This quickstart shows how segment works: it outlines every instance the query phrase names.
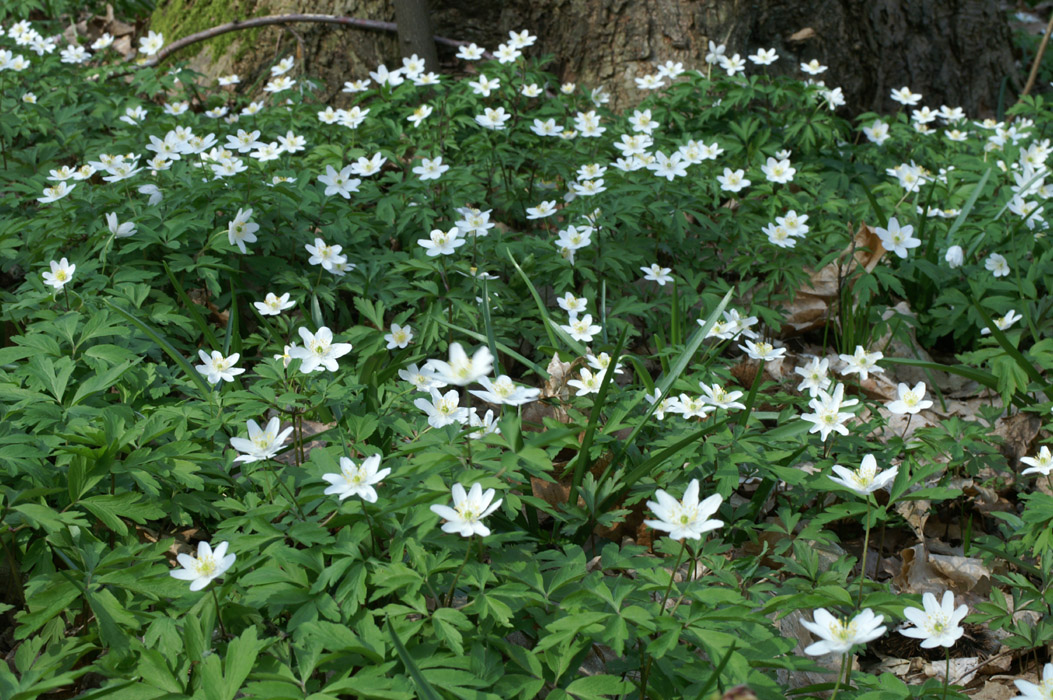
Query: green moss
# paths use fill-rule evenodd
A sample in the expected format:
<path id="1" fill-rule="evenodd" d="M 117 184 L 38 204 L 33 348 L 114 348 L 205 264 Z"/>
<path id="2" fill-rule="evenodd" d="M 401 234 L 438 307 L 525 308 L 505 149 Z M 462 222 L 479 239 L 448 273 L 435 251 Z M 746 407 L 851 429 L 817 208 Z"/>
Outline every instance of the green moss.
<path id="1" fill-rule="evenodd" d="M 163 34 L 166 44 L 195 33 L 209 29 L 237 18 L 244 19 L 250 16 L 244 0 L 167 0 L 158 4 L 151 17 L 150 28 Z M 219 58 L 237 39 L 244 39 L 242 46 L 253 46 L 259 29 L 253 29 L 246 32 L 228 32 L 189 49 L 196 52 L 207 46 L 211 51 L 212 60 Z"/>

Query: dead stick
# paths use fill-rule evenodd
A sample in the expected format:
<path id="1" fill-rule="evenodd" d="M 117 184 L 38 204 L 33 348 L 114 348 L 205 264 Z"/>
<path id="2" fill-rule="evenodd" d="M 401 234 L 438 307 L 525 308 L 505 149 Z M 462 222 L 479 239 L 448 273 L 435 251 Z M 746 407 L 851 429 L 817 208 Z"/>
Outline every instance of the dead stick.
<path id="1" fill-rule="evenodd" d="M 1036 81 L 1041 62 L 1052 32 L 1053 32 L 1053 13 L 1047 26 L 1031 68 L 1027 82 L 1019 98 L 1027 96 L 1034 85 Z"/>
<path id="2" fill-rule="evenodd" d="M 229 32 L 257 27 L 300 22 L 331 23 L 366 30 L 390 32 L 397 31 L 397 24 L 393 22 L 320 14 L 286 14 L 252 18 L 231 22 L 189 35 L 166 46 L 139 67 L 150 67 L 158 65 L 172 54 L 188 46 Z M 435 36 L 434 40 L 438 43 L 455 47 L 466 45 L 470 42 Z M 486 58 L 493 58 L 492 54 L 485 53 Z"/>

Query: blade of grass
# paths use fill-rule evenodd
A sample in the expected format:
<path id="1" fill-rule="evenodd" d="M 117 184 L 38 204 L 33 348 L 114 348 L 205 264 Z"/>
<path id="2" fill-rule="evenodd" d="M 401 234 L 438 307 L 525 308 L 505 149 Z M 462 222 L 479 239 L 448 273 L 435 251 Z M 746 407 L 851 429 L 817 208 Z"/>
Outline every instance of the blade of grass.
<path id="1" fill-rule="evenodd" d="M 606 279 L 602 277 L 601 282 L 600 309 L 601 328 L 602 338 L 605 345 L 609 342 L 608 332 L 607 313 Z"/>
<path id="2" fill-rule="evenodd" d="M 870 187 L 863 184 L 862 190 L 869 201 L 874 212 L 882 228 L 887 228 L 888 222 L 888 217 L 878 203 Z"/>
<path id="3" fill-rule="evenodd" d="M 195 325 L 208 343 L 210 348 L 218 348 L 219 344 L 211 328 L 202 316 L 196 303 L 192 301 L 182 286 L 177 280 L 166 263 L 162 260 L 162 265 L 180 302 L 186 309 Z"/>
<path id="4" fill-rule="evenodd" d="M 976 185 L 974 190 L 949 229 L 947 235 L 947 239 L 948 243 L 952 240 L 952 236 L 961 226 L 967 218 L 983 189 L 992 172 L 993 168 L 989 168 L 984 173 Z"/>
<path id="5" fill-rule="evenodd" d="M 501 375 L 499 360 L 497 343 L 493 328 L 488 289 L 488 280 L 484 277 L 482 281 L 482 311 L 487 345 L 493 357 L 494 367 L 494 375 L 497 376 Z"/>
<path id="6" fill-rule="evenodd" d="M 516 351 L 504 344 L 495 340 L 495 346 L 504 353 L 520 362 L 529 368 L 541 377 L 547 379 L 549 375 L 541 366 L 528 359 Z M 441 325 L 470 337 L 478 341 L 486 343 L 489 342 L 486 336 L 477 332 L 449 322 L 440 317 L 436 317 L 436 322 Z"/>
<path id="7" fill-rule="evenodd" d="M 441 697 L 423 675 L 416 663 L 410 655 L 395 631 L 389 618 L 386 625 L 395 650 L 417 688 L 420 697 L 429 700 L 441 700 Z"/>
<path id="8" fill-rule="evenodd" d="M 756 374 L 750 388 L 746 401 L 745 408 L 741 413 L 739 421 L 739 425 L 744 429 L 747 425 L 750 418 L 758 390 L 762 380 L 765 362 L 762 358 L 759 363 Z"/>
<path id="9" fill-rule="evenodd" d="M 976 298 L 972 298 L 972 303 L 998 343 L 1014 360 L 1019 367 L 1027 374 L 1030 379 L 1045 388 L 1047 383 L 1042 375 L 1034 366 L 1008 339 L 993 321 L 989 314 L 983 308 Z"/>
<path id="10" fill-rule="evenodd" d="M 230 289 L 230 309 L 228 313 L 227 335 L 225 339 L 225 354 L 229 354 L 230 349 L 240 354 L 242 349 L 242 340 L 240 332 L 240 320 L 238 306 L 238 299 L 235 285 L 235 281 L 232 277 Z"/>
<path id="11" fill-rule="evenodd" d="M 654 468 L 666 461 L 685 448 L 728 423 L 729 419 L 725 418 L 711 425 L 704 425 L 696 432 L 685 437 L 650 457 L 628 473 L 622 485 L 602 502 L 601 509 L 605 510 L 622 498 L 629 489 L 638 481 L 646 475 L 652 472 Z"/>
<path id="12" fill-rule="evenodd" d="M 324 326 L 324 318 L 322 314 L 318 297 L 316 293 L 312 291 L 311 302 L 311 317 L 315 327 L 315 331 Z"/>
<path id="13" fill-rule="evenodd" d="M 911 358 L 886 357 L 881 360 L 882 364 L 887 363 L 914 366 L 935 371 L 942 371 L 975 381 L 983 386 L 997 392 L 998 380 L 992 373 L 964 365 L 946 365 L 934 362 Z M 1031 405 L 1035 402 L 1026 396 L 1018 396 L 1013 398 L 1013 403 L 1019 407 Z"/>
<path id="14" fill-rule="evenodd" d="M 928 212 L 936 189 L 936 182 L 933 182 L 928 191 L 926 200 L 923 206 L 923 214 L 918 226 L 918 238 L 926 242 L 926 246 L 924 254 L 924 258 L 935 265 L 935 260 L 933 259 L 935 248 L 935 235 L 926 238 L 929 220 Z"/>
<path id="15" fill-rule="evenodd" d="M 105 299 L 100 297 L 102 302 L 130 322 L 146 335 L 164 351 L 184 372 L 192 383 L 196 384 L 200 391 L 204 400 L 211 403 L 212 390 L 198 371 L 192 367 L 188 360 L 157 331 L 130 312 Z"/>
<path id="16" fill-rule="evenodd" d="M 540 312 L 545 329 L 552 347 L 557 349 L 558 345 L 556 338 L 551 329 L 551 322 L 544 304 L 532 282 L 522 269 L 510 251 L 506 251 L 508 256 L 516 270 L 527 286 Z"/>
<path id="17" fill-rule="evenodd" d="M 663 375 L 657 385 L 660 393 L 658 397 L 647 409 L 627 438 L 621 442 L 618 450 L 598 481 L 599 487 L 608 478 L 623 456 L 628 446 L 634 444 L 635 439 L 639 433 L 663 400 L 667 397 L 672 386 L 686 368 L 705 339 L 707 335 L 730 301 L 734 289 L 729 289 L 721 301 L 709 315 L 704 323 L 689 339 L 686 346 L 671 367 L 669 372 Z M 642 399 L 638 396 L 637 401 Z"/>
<path id="18" fill-rule="evenodd" d="M 568 503 L 571 507 L 577 503 L 577 494 L 584 476 L 585 469 L 590 459 L 589 454 L 598 422 L 604 406 L 609 388 L 615 374 L 614 370 L 620 358 L 629 330 L 627 326 L 622 332 L 611 359 L 611 363 L 604 376 L 594 401 L 581 445 L 574 466 L 572 480 L 568 496 Z"/>
<path id="19" fill-rule="evenodd" d="M 680 326 L 680 314 L 678 284 L 675 277 L 672 283 L 671 308 L 670 324 L 671 340 L 672 344 L 679 345 L 682 330 Z"/>
<path id="20" fill-rule="evenodd" d="M 713 670 L 708 680 L 696 697 L 701 698 L 706 698 L 713 685 L 719 681 L 720 677 L 730 660 L 732 655 L 736 648 L 736 642 L 734 639 L 729 646 L 727 651 Z"/>

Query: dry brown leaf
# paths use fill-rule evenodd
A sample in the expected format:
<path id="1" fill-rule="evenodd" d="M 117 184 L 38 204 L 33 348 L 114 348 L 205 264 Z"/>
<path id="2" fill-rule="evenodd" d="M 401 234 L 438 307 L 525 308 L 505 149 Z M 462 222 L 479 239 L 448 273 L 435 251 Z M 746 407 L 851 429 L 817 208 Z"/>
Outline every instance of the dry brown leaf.
<path id="1" fill-rule="evenodd" d="M 987 680 L 981 689 L 973 693 L 971 697 L 975 700 L 1010 700 L 1018 696 L 1016 689 L 1011 683 L 1011 681 L 1003 682 Z"/>
<path id="2" fill-rule="evenodd" d="M 802 42 L 813 38 L 817 35 L 814 29 L 810 27 L 805 27 L 792 34 L 788 39 L 789 42 Z"/>
<path id="3" fill-rule="evenodd" d="M 565 424 L 570 422 L 569 415 L 560 403 L 570 398 L 570 391 L 567 382 L 573 378 L 572 370 L 575 363 L 560 361 L 558 354 L 554 354 L 546 370 L 549 376 L 545 384 L 541 389 L 541 399 L 557 399 L 559 403 L 544 401 L 535 401 L 524 406 L 522 410 L 522 418 L 524 429 L 529 430 L 539 429 L 543 424 L 543 418 L 548 417 Z"/>
<path id="4" fill-rule="evenodd" d="M 536 477 L 530 476 L 533 496 L 542 500 L 552 506 L 561 506 L 567 502 L 569 495 L 570 485 L 557 482 L 546 481 Z"/>
<path id="5" fill-rule="evenodd" d="M 918 670 L 915 666 L 914 660 L 895 657 L 882 657 L 880 663 L 868 668 L 869 672 L 877 675 L 881 673 L 890 673 L 902 679 L 909 674 Z"/>
<path id="6" fill-rule="evenodd" d="M 824 325 L 830 317 L 831 310 L 840 300 L 840 289 L 845 280 L 849 278 L 853 270 L 860 266 L 868 272 L 872 271 L 886 251 L 873 229 L 865 224 L 861 224 L 851 243 L 835 260 L 816 272 L 811 272 L 809 280 L 798 291 L 793 302 L 789 304 L 788 314 L 784 322 L 784 336 L 792 333 L 801 333 Z"/>
<path id="7" fill-rule="evenodd" d="M 722 696 L 722 700 L 757 700 L 757 696 L 755 694 L 748 686 L 740 685 L 729 690 Z"/>
<path id="8" fill-rule="evenodd" d="M 112 48 L 126 59 L 130 58 L 135 52 L 132 47 L 130 35 L 118 37 L 113 43 Z"/>
<path id="9" fill-rule="evenodd" d="M 831 681 L 840 668 L 841 659 L 836 655 L 828 654 L 823 656 L 813 657 L 816 663 L 827 669 L 828 673 L 805 671 L 789 671 L 781 670 L 777 672 L 777 681 L 784 687 L 788 689 L 798 688 Z M 797 656 L 804 656 L 804 649 L 817 639 L 800 623 L 804 619 L 808 619 L 810 612 L 795 610 L 773 622 L 782 637 L 799 640 L 794 652 Z M 855 657 L 852 664 L 856 663 Z"/>
<path id="10" fill-rule="evenodd" d="M 893 581 L 902 593 L 919 593 L 930 592 L 936 595 L 950 589 L 958 596 L 969 594 L 982 597 L 987 595 L 991 586 L 991 574 L 980 559 L 954 555 L 935 554 L 927 550 L 923 543 L 901 551 L 902 568 Z"/>
<path id="11" fill-rule="evenodd" d="M 930 514 L 931 504 L 929 500 L 923 499 L 902 501 L 895 504 L 895 510 L 904 518 L 915 534 L 919 541 L 924 541 L 924 530 L 926 522 Z"/>
<path id="12" fill-rule="evenodd" d="M 106 24 L 106 29 L 113 37 L 123 37 L 134 34 L 135 30 L 135 26 L 115 19 L 109 18 Z"/>
<path id="13" fill-rule="evenodd" d="M 965 658 L 951 658 L 949 676 L 951 685 L 967 685 L 975 679 L 978 668 L 978 657 L 969 657 Z M 947 669 L 945 660 L 935 662 L 926 662 L 923 669 L 924 674 L 929 677 L 943 679 Z"/>
<path id="14" fill-rule="evenodd" d="M 1042 420 L 1036 415 L 1032 413 L 1018 413 L 1011 416 L 997 419 L 995 427 L 995 434 L 1003 438 L 1003 443 L 1000 447 L 1000 452 L 1010 460 L 1017 461 L 1031 452 L 1031 445 L 1035 439 L 1042 425 Z"/>
<path id="15" fill-rule="evenodd" d="M 982 513 L 1007 512 L 1012 511 L 1012 506 L 1007 499 L 999 495 L 995 490 L 978 483 L 972 479 L 954 477 L 948 485 L 952 488 L 961 489 L 966 496 L 972 499 L 975 509 Z"/>

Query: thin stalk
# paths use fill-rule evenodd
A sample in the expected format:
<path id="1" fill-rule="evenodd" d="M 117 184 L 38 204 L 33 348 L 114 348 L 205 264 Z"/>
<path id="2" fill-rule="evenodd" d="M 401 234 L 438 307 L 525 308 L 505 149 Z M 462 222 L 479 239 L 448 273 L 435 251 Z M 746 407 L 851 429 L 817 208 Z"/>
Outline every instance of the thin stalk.
<path id="1" fill-rule="evenodd" d="M 1028 95 L 1036 82 L 1042 60 L 1053 30 L 1053 17 L 1052 15 L 1046 28 L 1035 57 L 1033 61 L 1026 85 L 1020 95 L 1020 100 Z"/>
<path id="2" fill-rule="evenodd" d="M 682 546 L 678 555 L 678 557 L 671 572 L 670 580 L 665 591 L 661 602 L 659 614 L 665 609 L 665 604 L 667 601 L 675 579 L 675 575 L 679 567 L 680 562 L 682 561 L 683 555 L 687 548 L 686 539 L 681 541 Z"/>
<path id="3" fill-rule="evenodd" d="M 943 700 L 946 700 L 948 691 L 950 670 L 950 647 L 945 647 L 946 657 L 945 676 L 943 696 Z"/>
<path id="4" fill-rule="evenodd" d="M 869 494 L 866 497 L 865 535 L 863 550 L 861 560 L 861 570 L 859 584 L 859 589 L 857 605 L 857 610 L 861 608 L 866 572 L 866 568 L 867 552 L 869 544 L 870 526 L 870 499 Z"/>
<path id="5" fill-rule="evenodd" d="M 277 471 L 277 464 L 272 465 L 272 473 L 275 478 L 286 495 L 295 507 L 302 521 L 306 521 L 306 517 L 301 507 L 291 491 L 281 478 Z"/>
<path id="6" fill-rule="evenodd" d="M 371 513 L 364 501 L 362 504 L 363 511 L 367 517 L 367 522 L 370 531 L 371 547 L 371 552 L 374 557 L 378 556 L 377 543 L 377 538 L 374 521 Z"/>
<path id="7" fill-rule="evenodd" d="M 680 563 L 687 548 L 686 539 L 682 539 L 680 552 L 670 574 L 670 580 L 664 593 L 660 605 L 659 616 L 665 611 L 665 605 L 668 599 Z M 643 664 L 641 671 L 641 677 L 640 698 L 647 698 L 646 692 L 649 674 L 653 661 L 653 657 L 648 657 Z M 643 652 L 643 648 L 641 646 L 641 656 Z"/>
<path id="8" fill-rule="evenodd" d="M 465 557 L 457 571 L 452 581 L 445 600 L 444 607 L 450 607 L 452 603 L 453 597 L 458 580 L 470 557 L 474 538 L 470 538 L 467 544 Z"/>
<path id="9" fill-rule="evenodd" d="M 674 604 L 670 611 L 670 615 L 674 613 L 686 596 L 687 591 L 691 582 L 692 582 L 697 569 L 699 556 L 701 552 L 699 548 L 692 552 L 684 590 Z M 701 547 L 701 540 L 698 545 Z"/>
<path id="10" fill-rule="evenodd" d="M 15 558 L 8 546 L 4 537 L 0 534 L 0 547 L 2 547 L 11 570 L 11 577 L 16 583 L 17 592 L 23 606 L 25 606 L 26 601 L 25 597 L 23 579 L 18 563 L 18 559 Z M 14 535 L 12 532 L 12 541 L 14 544 Z"/>
<path id="11" fill-rule="evenodd" d="M 747 398 L 745 410 L 741 414 L 739 421 L 739 426 L 745 429 L 752 413 L 754 404 L 759 387 L 762 381 L 765 365 L 765 360 L 761 359 L 757 368 L 756 374 L 750 388 Z"/>
<path id="12" fill-rule="evenodd" d="M 903 433 L 901 435 L 901 440 L 905 442 L 905 437 L 912 419 L 913 417 L 913 413 L 908 415 L 907 421 L 905 425 Z"/>
<path id="13" fill-rule="evenodd" d="M 211 589 L 216 608 L 216 618 L 221 630 L 224 639 L 229 637 L 224 624 L 222 620 L 221 611 L 218 595 L 214 586 Z"/>
<path id="14" fill-rule="evenodd" d="M 831 696 L 830 700 L 836 700 L 841 684 L 843 676 L 845 676 L 849 655 L 848 653 L 845 653 L 842 658 L 842 662 L 835 685 L 835 687 Z"/>

